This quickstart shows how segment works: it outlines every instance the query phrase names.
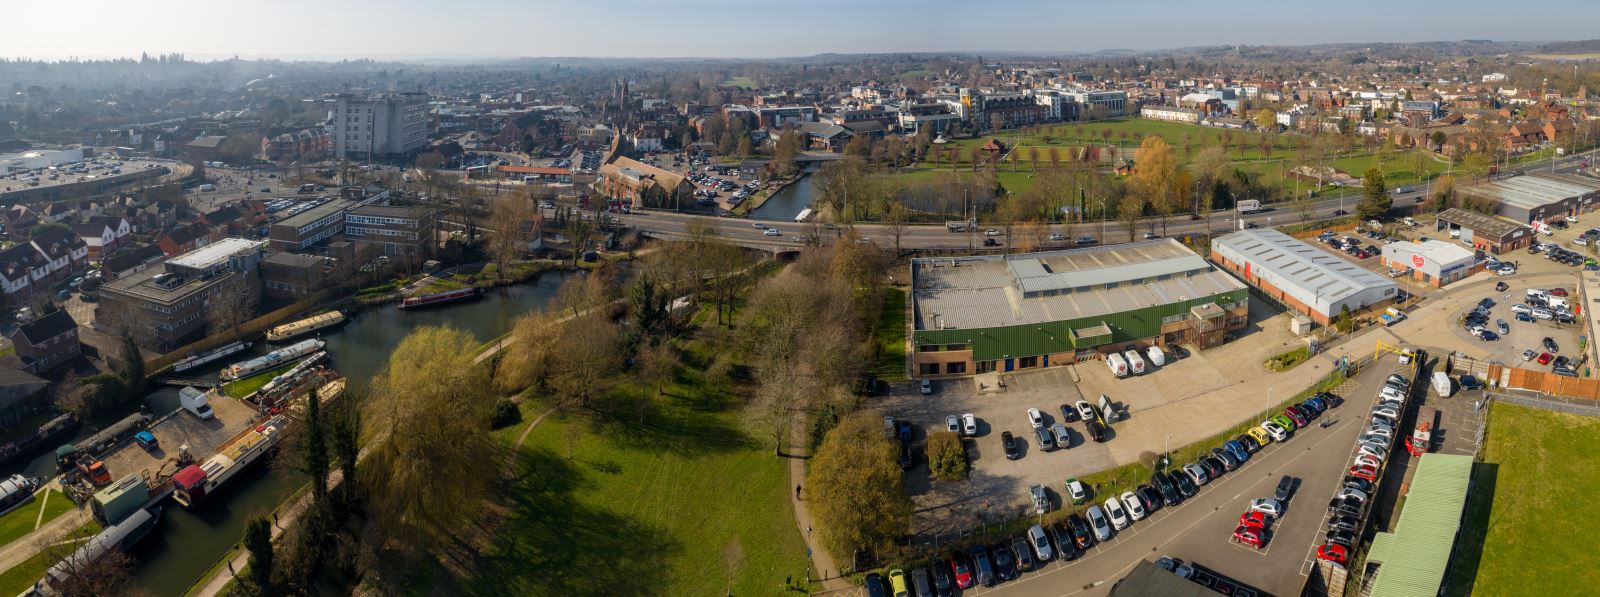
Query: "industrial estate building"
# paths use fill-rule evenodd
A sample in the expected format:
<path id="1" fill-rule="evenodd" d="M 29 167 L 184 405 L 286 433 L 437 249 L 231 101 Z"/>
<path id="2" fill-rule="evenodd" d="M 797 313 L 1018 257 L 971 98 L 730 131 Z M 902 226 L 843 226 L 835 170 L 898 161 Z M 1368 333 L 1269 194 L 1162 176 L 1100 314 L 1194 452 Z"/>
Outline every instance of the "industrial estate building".
<path id="1" fill-rule="evenodd" d="M 1421 282 L 1438 287 L 1463 279 L 1482 270 L 1484 261 L 1478 258 L 1475 252 L 1454 243 L 1431 239 L 1419 242 L 1393 242 L 1383 245 L 1381 255 L 1382 263 L 1397 272 L 1405 272 Z"/>
<path id="2" fill-rule="evenodd" d="M 1547 221 L 1564 216 L 1595 209 L 1600 198 L 1600 180 L 1575 175 L 1546 172 L 1536 172 L 1520 176 L 1513 176 L 1463 188 L 1459 191 L 1465 196 L 1472 196 L 1490 201 L 1495 205 L 1497 214 L 1519 222 Z"/>
<path id="3" fill-rule="evenodd" d="M 1438 214 L 1436 221 L 1436 231 L 1443 232 L 1447 230 L 1459 231 L 1459 239 L 1477 249 L 1494 254 L 1500 254 L 1527 247 L 1533 238 L 1533 230 L 1528 226 L 1497 217 L 1468 211 L 1456 208 L 1452 208 Z"/>
<path id="4" fill-rule="evenodd" d="M 1248 288 L 1175 240 L 1163 239 L 1110 246 L 1024 254 L 915 259 L 911 262 L 914 312 L 913 361 L 919 376 L 953 376 L 1070 364 L 1134 346 L 1192 343 L 1203 348 L 1223 343 L 1231 332 L 1244 328 L 1248 318 Z"/>
<path id="5" fill-rule="evenodd" d="M 1247 229 L 1215 238 L 1212 242 L 1211 259 L 1274 299 L 1324 325 L 1328 325 L 1346 309 L 1355 313 L 1367 308 L 1390 304 L 1397 297 L 1398 287 L 1394 281 L 1372 272 L 1310 244 L 1273 229 Z"/>

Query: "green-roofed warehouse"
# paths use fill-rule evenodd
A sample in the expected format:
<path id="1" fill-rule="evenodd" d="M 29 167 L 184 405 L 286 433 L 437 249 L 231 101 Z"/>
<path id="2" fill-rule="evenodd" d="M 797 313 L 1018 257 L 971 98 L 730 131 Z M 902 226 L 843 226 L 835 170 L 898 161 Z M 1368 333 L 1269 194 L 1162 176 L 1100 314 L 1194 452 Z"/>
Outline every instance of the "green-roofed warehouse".
<path id="1" fill-rule="evenodd" d="M 1106 246 L 1023 254 L 913 259 L 912 263 L 913 359 L 919 377 L 956 376 L 1066 365 L 1130 347 L 1189 343 L 1205 349 L 1224 342 L 1229 333 L 1246 327 L 1248 311 L 1248 286 L 1171 238 Z"/>
<path id="2" fill-rule="evenodd" d="M 1428 453 L 1421 458 L 1394 533 L 1378 533 L 1367 556 L 1368 565 L 1378 564 L 1369 597 L 1436 597 L 1440 591 L 1461 521 L 1470 484 L 1473 458 L 1469 456 Z"/>

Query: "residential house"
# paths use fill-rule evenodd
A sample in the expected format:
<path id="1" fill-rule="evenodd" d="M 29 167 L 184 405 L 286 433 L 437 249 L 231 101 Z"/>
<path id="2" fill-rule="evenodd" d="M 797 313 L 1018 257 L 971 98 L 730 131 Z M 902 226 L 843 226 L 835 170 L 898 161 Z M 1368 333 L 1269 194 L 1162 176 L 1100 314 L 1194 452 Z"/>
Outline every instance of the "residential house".
<path id="1" fill-rule="evenodd" d="M 86 245 L 89 259 L 97 259 L 115 249 L 116 239 L 115 232 L 106 224 L 85 223 L 72 226 L 72 232 L 78 236 Z"/>
<path id="2" fill-rule="evenodd" d="M 167 256 L 171 256 L 181 254 L 205 245 L 209 240 L 209 229 L 203 224 L 197 222 L 189 225 L 180 225 L 159 238 L 156 243 Z"/>
<path id="3" fill-rule="evenodd" d="M 0 251 L 0 290 L 4 290 L 6 306 L 24 306 L 32 299 L 36 283 L 47 277 L 49 273 L 49 268 L 44 256 L 30 243 L 19 243 Z"/>
<path id="4" fill-rule="evenodd" d="M 9 337 L 21 362 L 21 369 L 33 375 L 43 375 L 81 355 L 81 343 L 78 336 L 78 325 L 66 310 L 61 309 L 20 326 Z"/>
<path id="5" fill-rule="evenodd" d="M 48 273 L 44 280 L 46 289 L 69 279 L 72 274 L 83 269 L 88 259 L 88 250 L 86 242 L 71 231 L 56 229 L 38 235 L 29 243 L 44 256 Z"/>

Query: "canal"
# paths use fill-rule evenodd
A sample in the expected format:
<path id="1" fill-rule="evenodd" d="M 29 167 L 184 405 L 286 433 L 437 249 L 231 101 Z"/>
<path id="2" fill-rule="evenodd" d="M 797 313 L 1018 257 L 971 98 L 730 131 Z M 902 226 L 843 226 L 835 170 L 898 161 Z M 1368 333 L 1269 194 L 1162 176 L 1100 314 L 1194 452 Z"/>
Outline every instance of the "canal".
<path id="1" fill-rule="evenodd" d="M 807 167 L 802 177 L 781 189 L 769 198 L 760 206 L 750 212 L 749 217 L 758 220 L 781 221 L 793 221 L 798 214 L 805 209 L 811 207 L 817 196 L 817 177 L 813 174 L 819 167 L 814 164 Z"/>
<path id="2" fill-rule="evenodd" d="M 159 528 L 133 549 L 137 585 L 154 595 L 181 595 L 241 538 L 245 519 L 251 515 L 267 512 L 292 495 L 305 481 L 304 475 L 277 467 L 255 466 L 228 484 L 193 513 L 168 500 Z M 425 311 L 400 311 L 395 304 L 362 311 L 341 327 L 323 335 L 334 366 L 345 375 L 352 387 L 365 388 L 386 364 L 389 353 L 415 328 L 427 325 L 449 325 L 467 332 L 483 342 L 506 333 L 518 316 L 549 304 L 569 272 L 547 272 L 531 283 L 489 290 L 481 301 Z M 49 478 L 56 474 L 52 449 L 27 462 L 14 464 L 6 474 L 17 472 Z M 166 413 L 178 407 L 177 388 L 158 387 L 144 398 L 150 413 Z M 268 351 L 260 342 L 249 351 L 226 360 L 233 363 Z M 78 440 L 89 435 L 89 430 L 80 430 Z"/>

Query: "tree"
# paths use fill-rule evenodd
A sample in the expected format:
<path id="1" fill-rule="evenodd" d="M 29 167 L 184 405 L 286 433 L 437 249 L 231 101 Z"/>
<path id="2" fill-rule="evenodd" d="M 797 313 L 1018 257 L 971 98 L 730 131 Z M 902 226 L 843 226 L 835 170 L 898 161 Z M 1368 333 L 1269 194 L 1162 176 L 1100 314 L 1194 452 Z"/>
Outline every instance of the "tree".
<path id="1" fill-rule="evenodd" d="M 903 203 L 897 201 L 890 204 L 883 217 L 883 222 L 893 241 L 896 256 L 901 253 L 901 241 L 908 224 L 909 210 Z"/>
<path id="2" fill-rule="evenodd" d="M 583 407 L 590 407 L 595 399 L 605 394 L 614 381 L 623 364 L 621 338 L 618 328 L 605 314 L 591 311 L 565 322 L 561 336 L 555 342 L 551 369 L 547 382 L 556 399 Z"/>
<path id="3" fill-rule="evenodd" d="M 334 459 L 338 465 L 343 482 L 340 491 L 347 496 L 358 495 L 356 489 L 359 485 L 357 471 L 360 449 L 361 418 L 358 396 L 353 389 L 347 387 L 343 396 L 333 397 L 329 414 L 329 442 Z"/>
<path id="4" fill-rule="evenodd" d="M 629 296 L 630 311 L 635 328 L 640 337 L 648 339 L 658 332 L 667 323 L 670 298 L 662 291 L 649 273 L 643 273 L 636 277 L 630 289 Z"/>
<path id="5" fill-rule="evenodd" d="M 271 534 L 271 520 L 261 516 L 255 516 L 246 521 L 243 542 L 246 549 L 250 554 L 249 580 L 261 594 L 275 594 L 272 578 L 275 557 Z"/>
<path id="6" fill-rule="evenodd" d="M 132 588 L 134 583 L 134 559 L 121 549 L 111 549 L 96 558 L 72 557 L 81 546 L 95 536 L 88 529 L 80 529 L 38 538 L 35 545 L 45 561 L 57 562 L 50 570 L 44 582 L 52 590 L 54 595 L 73 596 L 117 596 L 122 597 L 141 594 Z"/>
<path id="7" fill-rule="evenodd" d="M 1444 143 L 1448 139 L 1444 132 L 1440 131 L 1435 131 L 1430 136 L 1430 140 L 1436 151 L 1442 151 Z"/>
<path id="8" fill-rule="evenodd" d="M 479 342 L 466 332 L 447 327 L 423 326 L 413 331 L 392 351 L 387 367 L 373 381 L 365 416 L 380 433 L 373 441 L 360 471 L 364 489 L 374 494 L 369 502 L 374 525 L 391 546 L 406 551 L 426 551 L 451 539 L 466 524 L 498 476 L 483 471 L 498 470 L 499 448 L 489 435 L 493 399 L 485 368 L 473 364 Z"/>
<path id="9" fill-rule="evenodd" d="M 1455 184 L 1453 176 L 1447 174 L 1438 178 L 1433 184 L 1434 196 L 1434 209 L 1436 213 L 1444 211 L 1450 207 L 1454 196 L 1454 188 Z"/>
<path id="10" fill-rule="evenodd" d="M 861 411 L 847 416 L 827 436 L 814 457 L 807 477 L 808 501 L 824 542 L 836 553 L 849 554 L 861 549 L 888 547 L 909 525 L 912 504 L 904 489 L 904 476 L 897 464 L 897 446 L 883 434 L 881 422 L 874 414 Z"/>
<path id="11" fill-rule="evenodd" d="M 512 264 L 524 256 L 530 235 L 536 233 L 533 228 L 535 218 L 534 201 L 530 193 L 519 193 L 495 199 L 491 205 L 492 232 L 485 247 L 485 251 L 496 266 L 496 279 L 505 280 Z"/>
<path id="12" fill-rule="evenodd" d="M 1277 131 L 1277 124 L 1276 115 L 1272 110 L 1263 108 L 1256 112 L 1254 119 L 1258 128 L 1264 132 Z"/>
<path id="13" fill-rule="evenodd" d="M 313 391 L 306 399 L 306 406 L 301 426 L 302 439 L 299 443 L 301 460 L 300 469 L 311 477 L 313 490 L 312 494 L 315 501 L 320 502 L 326 498 L 328 487 L 328 472 L 329 460 L 323 420 L 321 412 L 321 399 L 318 391 Z"/>
<path id="14" fill-rule="evenodd" d="M 936 478 L 947 480 L 958 480 L 966 478 L 968 471 L 968 459 L 960 439 L 955 432 L 945 431 L 928 432 L 927 450 L 930 472 Z"/>
<path id="15" fill-rule="evenodd" d="M 119 355 L 113 366 L 122 385 L 123 396 L 137 396 L 141 394 L 146 384 L 146 369 L 143 355 L 131 333 L 123 333 Z M 84 380 L 93 379 L 93 376 Z"/>
<path id="16" fill-rule="evenodd" d="M 1135 156 L 1136 171 L 1129 179 L 1137 197 L 1148 203 L 1162 218 L 1164 233 L 1167 218 L 1179 209 L 1183 203 L 1181 189 L 1177 188 L 1179 181 L 1176 158 L 1171 147 L 1159 135 L 1145 136 Z"/>
<path id="17" fill-rule="evenodd" d="M 1348 305 L 1343 305 L 1335 323 L 1336 330 L 1341 333 L 1346 333 L 1350 332 L 1353 325 L 1353 319 Z"/>
<path id="18" fill-rule="evenodd" d="M 1368 169 L 1363 178 L 1364 196 L 1357 206 L 1357 214 L 1362 221 L 1385 217 L 1392 206 L 1392 199 L 1387 190 L 1385 181 L 1380 170 L 1376 166 Z"/>

